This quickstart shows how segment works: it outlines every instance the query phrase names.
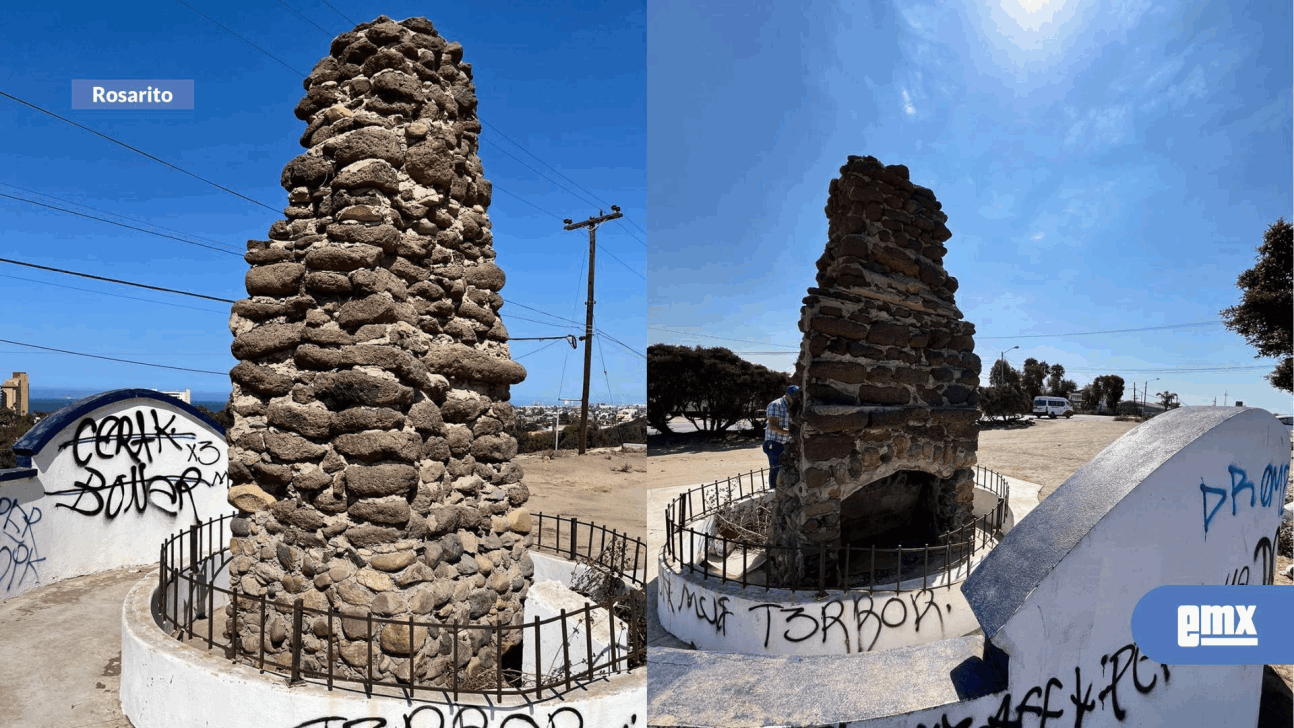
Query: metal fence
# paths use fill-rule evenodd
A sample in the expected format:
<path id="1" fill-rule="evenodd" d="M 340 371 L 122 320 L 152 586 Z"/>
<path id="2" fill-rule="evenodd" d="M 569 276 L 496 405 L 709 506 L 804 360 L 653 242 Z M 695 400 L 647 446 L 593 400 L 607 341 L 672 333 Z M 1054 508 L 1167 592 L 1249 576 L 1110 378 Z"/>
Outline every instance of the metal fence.
<path id="1" fill-rule="evenodd" d="M 519 625 L 500 625 L 444 623 L 409 618 L 383 618 L 370 613 L 360 616 L 305 607 L 301 599 L 272 599 L 217 585 L 229 581 L 228 514 L 171 536 L 160 548 L 159 585 L 156 607 L 161 628 L 179 640 L 223 651 L 233 662 L 284 675 L 293 683 L 309 678 L 323 681 L 331 690 L 335 683 L 362 684 L 370 694 L 374 685 L 453 694 L 522 695 L 560 694 L 611 674 L 627 672 L 645 663 L 646 602 L 643 587 L 646 547 L 642 539 L 572 518 L 534 514 L 537 524 L 533 549 L 556 554 L 611 574 L 628 588 L 621 594 L 570 612 L 562 608 L 558 616 Z M 496 646 L 496 656 L 514 635 L 534 657 L 534 673 L 505 668 L 498 658 L 492 674 L 465 684 L 459 677 L 459 637 L 475 630 Z M 374 643 L 381 628 L 388 624 L 409 630 L 409 674 L 385 680 L 373 677 Z M 448 631 L 454 646 L 448 680 L 421 683 L 415 673 L 418 646 L 414 635 L 425 629 L 430 636 Z M 362 621 L 368 648 L 367 671 L 360 679 L 347 675 L 340 660 L 341 621 Z M 251 615 L 260 626 L 257 651 L 244 651 L 237 635 L 229 636 L 215 622 L 226 615 L 225 606 L 231 605 L 233 624 L 238 624 L 240 615 Z M 287 655 L 266 657 L 265 637 L 273 614 L 291 615 Z M 311 668 L 302 661 L 304 634 L 320 619 L 326 620 L 326 630 L 311 633 L 328 642 L 323 668 Z M 604 617 L 608 620 L 608 644 L 602 655 L 594 655 L 593 622 Z M 583 632 L 583 655 L 572 655 L 572 630 Z M 625 631 L 624 645 L 617 638 L 617 624 Z M 561 634 L 560 641 L 551 635 L 554 626 Z M 541 646 L 551 646 L 550 654 L 541 654 Z"/>
<path id="2" fill-rule="evenodd" d="M 874 589 L 878 586 L 921 578 L 921 588 L 965 578 L 975 557 L 993 545 L 1006 518 L 1009 486 L 1004 476 L 978 465 L 975 469 L 975 487 L 996 495 L 996 503 L 985 515 L 940 536 L 935 544 L 916 547 L 869 548 L 851 547 L 780 547 L 721 535 L 700 524 L 740 504 L 771 495 L 766 469 L 736 475 L 683 492 L 665 508 L 666 536 L 664 555 L 674 565 L 707 580 L 714 579 L 747 587 L 784 588 L 793 591 L 811 589 L 822 595 L 831 590 Z M 803 580 L 792 584 L 751 584 L 751 565 L 778 552 L 798 552 L 806 567 Z M 741 566 L 737 576 L 730 576 L 727 565 L 740 555 Z M 723 562 L 717 568 L 708 560 L 710 554 Z"/>

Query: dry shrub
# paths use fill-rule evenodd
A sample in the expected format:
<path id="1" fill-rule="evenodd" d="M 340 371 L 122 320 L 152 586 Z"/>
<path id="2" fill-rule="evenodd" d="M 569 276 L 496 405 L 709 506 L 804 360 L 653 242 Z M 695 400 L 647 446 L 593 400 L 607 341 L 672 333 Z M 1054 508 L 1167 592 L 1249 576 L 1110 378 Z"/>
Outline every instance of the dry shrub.
<path id="1" fill-rule="evenodd" d="M 586 568 L 574 576 L 570 588 L 594 602 L 600 607 L 612 609 L 615 617 L 627 625 L 630 655 L 629 664 L 630 669 L 645 664 L 647 624 L 646 619 L 647 612 L 645 593 L 641 590 L 631 589 L 620 575 L 632 569 L 625 539 L 617 538 L 611 541 L 596 558 L 580 557 L 578 562 Z"/>

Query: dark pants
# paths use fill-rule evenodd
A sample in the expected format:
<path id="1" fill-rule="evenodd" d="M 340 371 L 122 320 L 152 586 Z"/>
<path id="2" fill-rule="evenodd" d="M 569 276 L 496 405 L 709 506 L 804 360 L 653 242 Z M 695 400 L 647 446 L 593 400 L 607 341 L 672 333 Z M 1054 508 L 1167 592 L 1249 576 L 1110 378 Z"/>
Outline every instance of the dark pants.
<path id="1" fill-rule="evenodd" d="M 783 443 L 770 440 L 765 440 L 763 444 L 763 452 L 768 456 L 770 468 L 769 475 L 769 487 L 776 487 L 776 479 L 780 469 L 780 460 L 784 447 Z"/>

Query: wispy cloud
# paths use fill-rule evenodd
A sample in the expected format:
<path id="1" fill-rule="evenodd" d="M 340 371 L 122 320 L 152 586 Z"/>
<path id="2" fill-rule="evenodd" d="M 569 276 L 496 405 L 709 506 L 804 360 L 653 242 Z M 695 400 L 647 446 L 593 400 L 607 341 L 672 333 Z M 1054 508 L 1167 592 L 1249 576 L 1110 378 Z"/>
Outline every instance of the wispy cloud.
<path id="1" fill-rule="evenodd" d="M 905 88 L 901 92 L 903 103 L 902 108 L 907 115 L 912 116 L 916 114 L 916 109 L 912 102 L 909 92 Z"/>
<path id="2" fill-rule="evenodd" d="M 1133 122 L 1131 106 L 1125 104 L 1117 104 L 1088 109 L 1084 114 L 1072 108 L 1066 108 L 1065 112 L 1070 121 L 1064 144 L 1067 149 L 1093 152 L 1105 147 L 1118 146 L 1131 138 Z"/>
<path id="3" fill-rule="evenodd" d="M 1030 236 L 1030 240 L 1035 241 L 1042 241 L 1045 237 L 1045 233 L 1041 232 L 1038 232 Z"/>

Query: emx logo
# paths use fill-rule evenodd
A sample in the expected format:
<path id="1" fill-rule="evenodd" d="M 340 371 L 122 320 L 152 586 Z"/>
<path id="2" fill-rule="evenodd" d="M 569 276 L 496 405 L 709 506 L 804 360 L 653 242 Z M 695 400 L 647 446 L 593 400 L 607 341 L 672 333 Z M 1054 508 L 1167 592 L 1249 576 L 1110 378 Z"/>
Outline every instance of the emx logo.
<path id="1" fill-rule="evenodd" d="M 1258 636 L 1253 620 L 1257 605 L 1218 606 L 1214 605 L 1180 605 L 1177 610 L 1177 644 L 1181 647 L 1191 648 L 1202 646 L 1258 646 Z"/>
<path id="2" fill-rule="evenodd" d="M 1233 586 L 1162 586 L 1151 591 L 1138 602 L 1132 614 L 1131 627 L 1133 638 L 1147 657 L 1162 664 L 1173 665 L 1208 664 L 1227 665 L 1291 664 L 1294 659 L 1294 589 L 1287 586 Z"/>

